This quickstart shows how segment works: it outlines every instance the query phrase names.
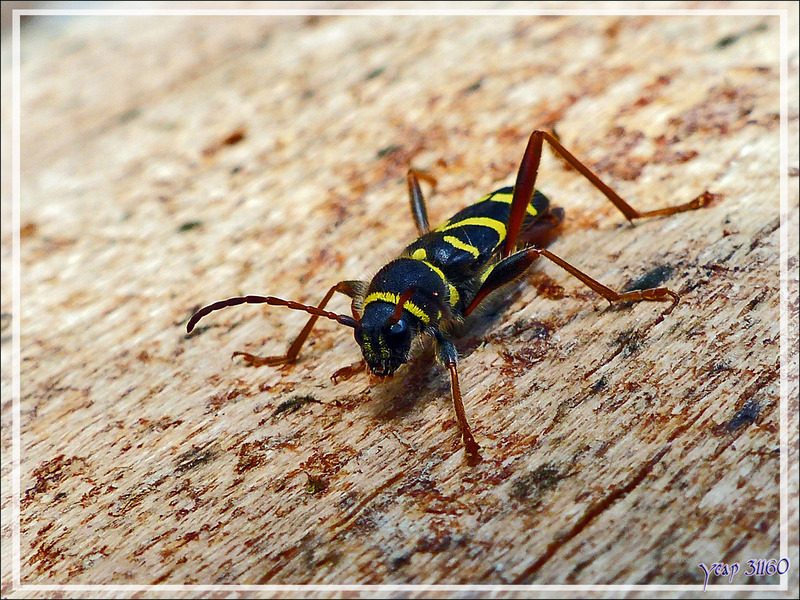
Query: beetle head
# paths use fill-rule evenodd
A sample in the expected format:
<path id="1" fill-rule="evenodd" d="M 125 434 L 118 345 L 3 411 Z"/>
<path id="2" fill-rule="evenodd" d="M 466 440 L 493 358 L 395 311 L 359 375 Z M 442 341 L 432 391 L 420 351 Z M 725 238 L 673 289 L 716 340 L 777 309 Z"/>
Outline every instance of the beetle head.
<path id="1" fill-rule="evenodd" d="M 355 338 L 361 349 L 365 360 L 371 372 L 379 376 L 389 376 L 409 360 L 413 340 L 418 332 L 418 326 L 415 319 L 404 311 L 399 311 L 390 304 L 379 302 L 368 305 L 361 318 L 360 326 L 355 329 Z"/>

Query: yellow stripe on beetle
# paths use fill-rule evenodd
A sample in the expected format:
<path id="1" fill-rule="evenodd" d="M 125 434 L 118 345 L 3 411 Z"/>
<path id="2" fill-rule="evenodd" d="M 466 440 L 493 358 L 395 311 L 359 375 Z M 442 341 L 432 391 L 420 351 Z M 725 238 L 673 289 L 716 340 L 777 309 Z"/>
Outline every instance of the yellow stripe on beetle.
<path id="1" fill-rule="evenodd" d="M 456 237 L 447 235 L 443 237 L 443 241 L 458 249 L 470 253 L 475 259 L 479 258 L 480 254 L 479 249 L 476 247 L 463 241 Z"/>
<path id="2" fill-rule="evenodd" d="M 513 194 L 503 193 L 499 193 L 497 194 L 491 194 L 483 198 L 482 201 L 491 201 L 500 202 L 508 204 L 511 204 L 513 199 Z M 526 209 L 527 214 L 534 217 L 538 215 L 536 208 L 529 203 Z"/>
<path id="3" fill-rule="evenodd" d="M 454 307 L 455 307 L 458 302 L 460 298 L 460 295 L 456 287 L 448 283 L 449 289 L 449 304 Z"/>
<path id="4" fill-rule="evenodd" d="M 391 292 L 373 292 L 366 297 L 363 304 L 364 307 L 373 302 L 380 301 L 395 305 L 397 305 L 400 301 L 399 295 Z M 408 299 L 403 306 L 407 311 L 421 320 L 426 325 L 431 321 L 430 316 L 420 307 L 409 300 Z"/>
<path id="5" fill-rule="evenodd" d="M 460 297 L 458 290 L 449 282 L 443 272 L 436 266 L 425 260 L 419 260 L 437 274 L 448 287 L 449 293 L 448 301 L 451 306 L 455 306 Z M 414 254 L 418 253 L 415 250 Z"/>
<path id="6" fill-rule="evenodd" d="M 441 227 L 438 231 L 443 232 L 467 226 L 483 226 L 494 230 L 497 232 L 501 239 L 505 239 L 506 233 L 506 225 L 497 220 L 487 217 L 470 217 Z"/>
<path id="7" fill-rule="evenodd" d="M 489 276 L 496 266 L 496 263 L 491 265 L 482 272 L 479 279 L 480 279 L 480 283 L 483 284 Z"/>

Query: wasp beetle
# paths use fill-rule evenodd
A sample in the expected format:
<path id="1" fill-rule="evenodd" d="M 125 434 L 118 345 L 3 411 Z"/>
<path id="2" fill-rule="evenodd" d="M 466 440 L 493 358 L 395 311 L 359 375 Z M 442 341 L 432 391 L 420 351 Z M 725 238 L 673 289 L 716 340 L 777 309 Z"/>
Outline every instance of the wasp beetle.
<path id="1" fill-rule="evenodd" d="M 454 326 L 473 312 L 490 293 L 522 275 L 537 258 L 543 257 L 553 262 L 610 302 L 671 301 L 668 313 L 679 302 L 679 296 L 669 289 L 661 287 L 619 293 L 603 285 L 544 248 L 553 238 L 565 215 L 562 209 L 550 206 L 549 201 L 535 186 L 544 142 L 601 191 L 628 220 L 670 215 L 703 207 L 713 196 L 707 191 L 686 204 L 643 212 L 634 209 L 560 144 L 558 139 L 548 132 L 537 130 L 531 134 L 513 186 L 500 188 L 459 212 L 435 230 L 430 228 L 420 180 L 435 186 L 436 180 L 425 172 L 410 169 L 407 180 L 412 214 L 420 237 L 404 249 L 398 257 L 381 268 L 370 282 L 352 280 L 342 281 L 331 288 L 316 307 L 275 297 L 252 295 L 229 298 L 207 305 L 193 314 L 187 324 L 187 332 L 191 332 L 200 319 L 214 311 L 235 305 L 264 303 L 307 312 L 312 315 L 284 356 L 262 357 L 243 352 L 234 352 L 250 366 L 275 365 L 294 362 L 318 318 L 324 317 L 351 328 L 364 357 L 361 362 L 339 370 L 332 379 L 347 378 L 365 367 L 375 376 L 388 377 L 410 359 L 413 342 L 424 335 L 434 339 L 438 360 L 449 370 L 452 398 L 467 458 L 478 459 L 479 446 L 474 439 L 464 411 L 457 370 L 457 351 L 451 337 Z M 352 316 L 328 312 L 324 307 L 336 292 L 350 296 Z"/>

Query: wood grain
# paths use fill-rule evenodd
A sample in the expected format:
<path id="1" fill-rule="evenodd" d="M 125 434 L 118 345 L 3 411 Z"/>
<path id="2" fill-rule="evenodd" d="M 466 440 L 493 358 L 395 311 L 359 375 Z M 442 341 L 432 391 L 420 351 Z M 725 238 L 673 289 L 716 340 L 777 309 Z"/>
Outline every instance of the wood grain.
<path id="1" fill-rule="evenodd" d="M 780 558 L 779 458 L 788 455 L 790 591 L 797 592 L 798 82 L 796 51 L 789 70 L 789 198 L 780 215 L 779 17 L 714 14 L 681 16 L 446 16 L 44 17 L 25 26 L 22 37 L 21 314 L 11 314 L 10 112 L 3 97 L 3 597 L 45 597 L 53 592 L 13 589 L 10 577 L 11 321 L 21 326 L 21 578 L 24 585 L 497 584 L 702 584 L 702 564 Z M 587 182 L 546 151 L 538 186 L 568 213 L 564 232 L 550 249 L 616 290 L 646 279 L 682 294 L 673 313 L 648 303 L 612 307 L 553 265 L 542 264 L 474 320 L 458 344 L 466 410 L 484 454 L 478 466 L 466 465 L 448 395 L 448 379 L 427 351 L 388 382 L 376 384 L 363 375 L 334 386 L 329 375 L 360 357 L 349 329 L 321 323 L 295 366 L 251 369 L 229 358 L 234 350 L 278 354 L 303 324 L 303 315 L 275 308 L 237 307 L 207 317 L 191 337 L 183 329 L 193 308 L 240 293 L 265 293 L 312 303 L 340 279 L 367 278 L 415 237 L 403 180 L 409 166 L 430 171 L 440 182 L 428 205 L 432 223 L 441 221 L 485 193 L 512 182 L 527 138 L 533 128 L 556 129 L 562 142 L 634 206 L 645 210 L 686 201 L 707 189 L 719 197 L 705 210 L 630 225 Z M 780 369 L 780 238 L 788 239 L 788 372 Z M 246 594 L 355 597 L 369 592 L 251 590 Z M 787 390 L 789 447 L 779 444 L 781 381 Z M 734 584 L 777 584 L 778 578 L 738 575 Z M 3 86 L 10 89 L 9 40 L 4 39 Z M 439 588 L 394 593 L 414 597 L 457 593 Z M 797 49 L 797 6 L 790 8 L 791 47 Z"/>

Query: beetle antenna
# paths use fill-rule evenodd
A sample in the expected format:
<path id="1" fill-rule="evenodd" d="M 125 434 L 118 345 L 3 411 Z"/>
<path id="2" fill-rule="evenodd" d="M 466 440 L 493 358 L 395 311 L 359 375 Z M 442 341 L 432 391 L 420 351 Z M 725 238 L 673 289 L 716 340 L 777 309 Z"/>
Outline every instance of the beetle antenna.
<path id="1" fill-rule="evenodd" d="M 247 295 L 229 298 L 224 300 L 218 301 L 203 307 L 193 314 L 187 324 L 187 334 L 191 332 L 200 320 L 212 312 L 226 308 L 243 304 L 256 304 L 265 303 L 276 306 L 284 306 L 291 309 L 303 311 L 313 315 L 324 317 L 354 329 L 360 323 L 352 317 L 327 311 L 316 307 L 292 301 L 270 296 Z"/>
<path id="2" fill-rule="evenodd" d="M 405 303 L 409 301 L 416 291 L 416 287 L 412 286 L 405 290 L 400 296 L 396 305 L 393 313 L 387 320 L 385 324 L 386 326 L 390 326 L 398 322 L 401 318 Z"/>

